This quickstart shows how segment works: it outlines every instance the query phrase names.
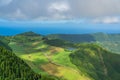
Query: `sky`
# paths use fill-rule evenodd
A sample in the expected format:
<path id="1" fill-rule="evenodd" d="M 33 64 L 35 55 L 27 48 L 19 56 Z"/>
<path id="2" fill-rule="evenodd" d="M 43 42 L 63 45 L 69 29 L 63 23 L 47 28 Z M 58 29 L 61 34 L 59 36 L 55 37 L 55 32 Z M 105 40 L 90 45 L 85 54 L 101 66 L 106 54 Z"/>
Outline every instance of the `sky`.
<path id="1" fill-rule="evenodd" d="M 120 0 L 0 0 L 0 34 L 15 34 L 14 32 L 21 32 L 31 30 L 35 30 L 33 31 L 37 32 L 41 31 L 43 34 L 54 33 L 83 33 L 94 32 L 119 33 L 120 29 L 120 5 L 119 7 Z M 7 31 L 7 30 L 11 30 L 12 31 Z M 19 30 L 16 29 L 20 28 L 19 29 Z"/>

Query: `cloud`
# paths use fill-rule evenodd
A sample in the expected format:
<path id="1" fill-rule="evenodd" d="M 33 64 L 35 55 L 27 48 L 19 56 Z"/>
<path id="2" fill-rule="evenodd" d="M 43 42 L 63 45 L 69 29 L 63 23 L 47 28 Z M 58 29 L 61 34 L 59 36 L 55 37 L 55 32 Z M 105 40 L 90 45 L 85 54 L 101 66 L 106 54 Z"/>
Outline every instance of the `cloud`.
<path id="1" fill-rule="evenodd" d="M 61 12 L 59 13 L 64 12 L 65 12 L 69 10 L 70 8 L 69 4 L 64 2 L 53 2 L 55 3 L 51 3 L 48 7 L 48 11 L 53 12 Z"/>
<path id="2" fill-rule="evenodd" d="M 12 13 L 7 15 L 11 20 L 17 20 L 15 19 L 19 20 L 23 20 L 24 18 L 24 20 L 28 17 L 19 9 L 16 10 L 16 11 Z"/>
<path id="3" fill-rule="evenodd" d="M 8 19 L 8 20 L 12 19 L 17 20 L 53 20 L 72 19 L 97 19 L 101 17 L 102 17 L 102 21 L 97 21 L 100 22 L 110 23 L 113 22 L 117 22 L 117 19 L 113 18 L 108 19 L 106 16 L 110 17 L 113 16 L 113 17 L 120 16 L 120 5 L 119 7 L 120 0 L 0 0 L 0 18 L 3 19 Z"/>
<path id="4" fill-rule="evenodd" d="M 118 16 L 120 13 L 120 5 L 119 7 L 120 0 L 79 0 L 73 1 L 75 0 L 70 0 L 70 4 L 72 5 L 72 9 L 71 13 L 72 15 L 76 15 L 76 17 L 96 17 L 111 16 Z"/>
<path id="5" fill-rule="evenodd" d="M 69 13 L 70 8 L 69 4 L 66 2 L 52 2 L 54 3 L 50 3 L 48 7 L 48 12 L 50 13 L 50 17 L 54 19 L 58 19 L 56 20 L 61 19 L 65 19 L 69 18 L 68 15 L 69 17 L 68 11 Z"/>
<path id="6" fill-rule="evenodd" d="M 14 0 L 0 0 L 0 6 L 4 6 L 9 4 Z"/>
<path id="7" fill-rule="evenodd" d="M 104 17 L 102 18 L 98 18 L 93 20 L 93 23 L 104 23 L 109 24 L 116 23 L 120 23 L 120 18 L 118 17 Z"/>

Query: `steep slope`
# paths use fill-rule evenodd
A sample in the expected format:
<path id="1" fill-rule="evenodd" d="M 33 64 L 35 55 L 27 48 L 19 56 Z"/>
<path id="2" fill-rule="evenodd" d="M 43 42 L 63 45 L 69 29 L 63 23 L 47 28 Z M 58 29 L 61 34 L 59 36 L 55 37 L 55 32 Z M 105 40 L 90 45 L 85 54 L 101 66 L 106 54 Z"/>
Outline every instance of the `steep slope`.
<path id="1" fill-rule="evenodd" d="M 4 49 L 5 48 L 0 47 L 0 80 L 17 80 L 15 79 L 20 80 L 40 80 L 41 78 L 41 76 L 33 72 L 29 66 L 25 63 L 24 62 L 24 61 L 17 57 L 12 53 L 11 52 Z"/>
<path id="2" fill-rule="evenodd" d="M 0 40 L 0 46 L 6 48 L 8 50 L 12 51 L 12 49 L 8 46 L 9 45 L 5 43 Z"/>
<path id="3" fill-rule="evenodd" d="M 95 33 L 97 34 L 92 34 L 95 39 L 99 45 L 114 53 L 116 53 L 120 54 L 120 34 L 111 34 L 99 33 Z"/>
<path id="4" fill-rule="evenodd" d="M 110 52 L 109 52 L 102 48 L 94 44 L 82 44 L 78 45 L 79 48 L 71 54 L 70 53 L 71 62 L 77 66 L 79 70 L 83 72 L 85 74 L 91 77 L 96 80 L 120 80 L 120 67 L 119 69 L 120 65 L 120 55 L 114 54 Z"/>

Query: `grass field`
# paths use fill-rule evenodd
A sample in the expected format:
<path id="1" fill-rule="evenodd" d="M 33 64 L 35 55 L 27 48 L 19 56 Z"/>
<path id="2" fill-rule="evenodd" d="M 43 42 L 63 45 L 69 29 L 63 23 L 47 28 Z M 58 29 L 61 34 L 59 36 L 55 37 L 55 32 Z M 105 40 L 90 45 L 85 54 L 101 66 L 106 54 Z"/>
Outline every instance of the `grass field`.
<path id="1" fill-rule="evenodd" d="M 42 73 L 43 74 L 44 73 L 45 74 L 49 73 L 47 74 L 54 75 L 55 76 L 64 78 L 68 80 L 91 80 L 85 76 L 81 74 L 76 70 L 75 69 L 70 67 L 62 66 L 60 65 L 64 65 L 62 64 L 59 65 L 59 62 L 58 65 L 54 64 L 49 62 L 45 55 L 42 54 L 44 53 L 33 53 L 31 54 L 21 55 L 20 57 L 26 61 L 27 61 L 27 62 L 34 71 L 38 73 Z M 44 71 L 41 71 L 42 68 Z M 58 61 L 60 61 L 59 59 Z M 46 72 L 48 73 L 45 73 Z"/>
<path id="2" fill-rule="evenodd" d="M 78 72 L 75 70 L 70 68 L 57 65 L 52 63 L 47 63 L 49 64 L 42 65 L 42 68 L 47 72 L 52 75 L 56 75 L 55 76 L 61 77 L 67 80 L 89 80 L 91 79 L 87 77 L 83 75 L 82 75 Z"/>
<path id="3" fill-rule="evenodd" d="M 18 56 L 24 60 L 33 70 L 34 71 L 37 73 L 44 75 L 52 75 L 63 78 L 67 80 L 90 80 L 90 78 L 85 76 L 86 75 L 81 74 L 75 65 L 71 63 L 69 56 L 70 55 L 72 51 L 66 50 L 64 50 L 64 48 L 50 46 L 39 42 L 31 43 L 27 43 L 27 45 L 31 45 L 31 47 L 32 45 L 31 50 L 33 46 L 33 49 L 33 50 L 37 52 L 26 53 L 22 53 L 22 51 L 26 51 L 27 47 L 27 46 L 22 47 L 21 45 L 17 45 L 17 43 L 13 42 L 9 44 L 12 48 L 13 50 L 16 54 Z"/>
<path id="4" fill-rule="evenodd" d="M 77 69 L 77 67 L 73 64 L 71 62 L 69 56 L 71 53 L 72 52 L 61 51 L 63 52 L 58 52 L 57 55 L 53 55 L 52 57 L 52 61 L 59 64 L 66 66 L 68 66 L 72 68 Z"/>
<path id="5" fill-rule="evenodd" d="M 76 66 L 71 63 L 69 57 L 70 52 L 67 52 L 63 50 L 62 49 L 57 49 L 58 51 L 60 50 L 60 51 L 62 50 L 62 52 L 58 52 L 54 53 L 55 54 L 49 53 L 51 50 L 49 50 L 45 53 L 43 52 L 31 53 L 27 54 L 17 53 L 15 54 L 19 55 L 19 57 L 25 60 L 34 71 L 38 73 L 42 73 L 43 75 L 46 74 L 54 75 L 55 76 L 64 78 L 68 80 L 91 80 L 82 74 L 80 74 L 76 68 Z M 51 63 L 48 58 L 48 57 L 52 59 L 49 59 L 52 60 L 53 63 Z M 50 54 L 52 55 L 47 56 L 44 54 Z M 57 64 L 52 64 L 55 63 Z"/>

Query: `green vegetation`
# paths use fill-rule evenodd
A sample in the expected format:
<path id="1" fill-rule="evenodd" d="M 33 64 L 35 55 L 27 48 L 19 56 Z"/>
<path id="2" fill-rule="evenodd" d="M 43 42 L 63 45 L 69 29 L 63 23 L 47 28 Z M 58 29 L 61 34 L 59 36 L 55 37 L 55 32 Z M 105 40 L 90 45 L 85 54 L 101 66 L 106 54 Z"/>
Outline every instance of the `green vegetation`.
<path id="1" fill-rule="evenodd" d="M 100 33 L 97 33 L 93 34 L 55 34 L 47 35 L 48 39 L 58 39 L 67 41 L 75 43 L 98 43 L 99 46 L 100 44 L 100 46 L 105 48 L 114 53 L 116 53 L 120 54 L 120 34 L 110 34 Z"/>
<path id="2" fill-rule="evenodd" d="M 12 51 L 12 49 L 6 44 L 0 41 L 0 46 L 1 46 L 7 49 L 8 50 Z"/>
<path id="3" fill-rule="evenodd" d="M 76 43 L 83 42 L 87 42 L 96 41 L 92 35 L 88 34 L 50 34 L 52 35 L 47 35 L 48 39 L 59 39 L 72 42 Z"/>
<path id="4" fill-rule="evenodd" d="M 45 43 L 52 46 L 60 47 L 64 47 L 65 49 L 65 47 L 74 46 L 73 43 L 63 40 L 57 39 L 46 39 L 48 40 L 44 40 L 44 44 Z"/>
<path id="5" fill-rule="evenodd" d="M 41 79 L 41 75 L 39 75 L 33 72 L 29 66 L 25 63 L 24 62 L 24 61 L 17 57 L 12 53 L 11 52 L 4 49 L 5 48 L 0 47 L 0 80 L 40 80 Z"/>
<path id="6" fill-rule="evenodd" d="M 66 80 L 91 80 L 89 77 L 81 75 L 77 70 L 67 67 L 54 64 L 53 63 L 49 63 L 49 64 L 42 65 L 42 68 L 47 72 L 52 75 L 59 76 L 57 77 L 64 78 Z"/>
<path id="7" fill-rule="evenodd" d="M 119 62 L 120 64 L 120 55 L 111 53 L 112 52 L 109 52 L 102 48 L 94 44 L 81 44 L 77 46 L 79 47 L 79 48 L 71 54 L 70 53 L 71 62 L 77 66 L 80 71 L 88 76 L 89 76 L 96 80 L 120 80 L 120 70 L 119 66 L 120 68 Z"/>
<path id="8" fill-rule="evenodd" d="M 33 77 L 36 72 L 38 76 L 41 76 L 41 80 L 120 80 L 119 75 L 120 77 L 120 68 L 119 70 L 120 64 L 119 66 L 120 60 L 120 55 L 110 52 L 110 50 L 113 50 L 113 52 L 120 52 L 119 49 L 119 34 L 115 36 L 113 35 L 100 33 L 94 34 L 88 34 L 82 35 L 84 34 L 78 35 L 80 34 L 74 35 L 56 35 L 42 36 L 33 32 L 26 32 L 24 33 L 13 36 L 1 38 L 1 45 L 4 46 L 8 47 L 9 44 L 9 46 L 15 54 L 17 56 L 23 60 L 23 64 L 29 65 L 30 71 L 33 70 Z M 18 68 L 16 69 L 21 69 L 19 68 Z M 116 51 L 115 49 L 116 46 Z"/>
<path id="9" fill-rule="evenodd" d="M 36 48 L 39 47 L 41 44 L 42 46 L 42 39 L 43 37 L 35 33 L 31 32 L 24 32 L 26 33 L 19 34 L 15 36 L 11 37 L 9 45 L 12 47 L 14 52 L 17 53 L 28 53 L 37 52 L 41 49 L 37 48 L 39 49 Z"/>
<path id="10" fill-rule="evenodd" d="M 110 51 L 114 53 L 120 54 L 120 34 L 111 34 L 99 33 L 95 33 L 97 34 L 92 34 L 92 35 L 95 39 L 99 46 L 100 45 L 102 47 L 103 47 Z"/>
<path id="11" fill-rule="evenodd" d="M 32 68 L 34 72 L 44 75 L 50 75 L 48 74 L 53 75 L 59 77 L 60 77 L 60 79 L 74 80 L 72 79 L 77 80 L 81 79 L 83 80 L 88 78 L 85 76 L 81 76 L 81 75 L 77 69 L 77 67 L 73 64 L 72 64 L 70 60 L 69 55 L 72 52 L 66 49 L 70 46 L 73 47 L 73 44 L 71 43 L 60 40 L 56 40 L 52 39 L 50 40 L 44 37 L 45 38 L 39 38 L 42 36 L 27 36 L 25 35 L 27 34 L 22 35 L 20 34 L 13 37 L 12 38 L 12 39 L 10 43 L 9 44 L 9 45 L 13 50 L 17 56 L 21 58 Z M 49 67 L 48 69 L 46 68 L 49 64 L 53 65 L 55 68 L 50 69 L 52 70 L 50 71 L 54 71 L 55 69 L 56 67 L 57 71 L 56 72 L 56 74 L 52 73 L 49 73 Z M 70 77 L 68 77 L 72 74 L 75 74 Z M 21 38 L 17 39 L 19 38 L 15 38 L 19 36 Z M 35 41 L 31 41 L 31 37 L 33 40 Z M 70 74 L 66 74 L 66 70 L 68 73 Z M 28 39 L 26 42 L 26 36 L 27 38 Z M 57 68 L 61 68 L 59 69 L 57 69 Z M 37 37 L 38 39 L 35 38 Z M 79 77 L 76 77 L 77 76 Z"/>

